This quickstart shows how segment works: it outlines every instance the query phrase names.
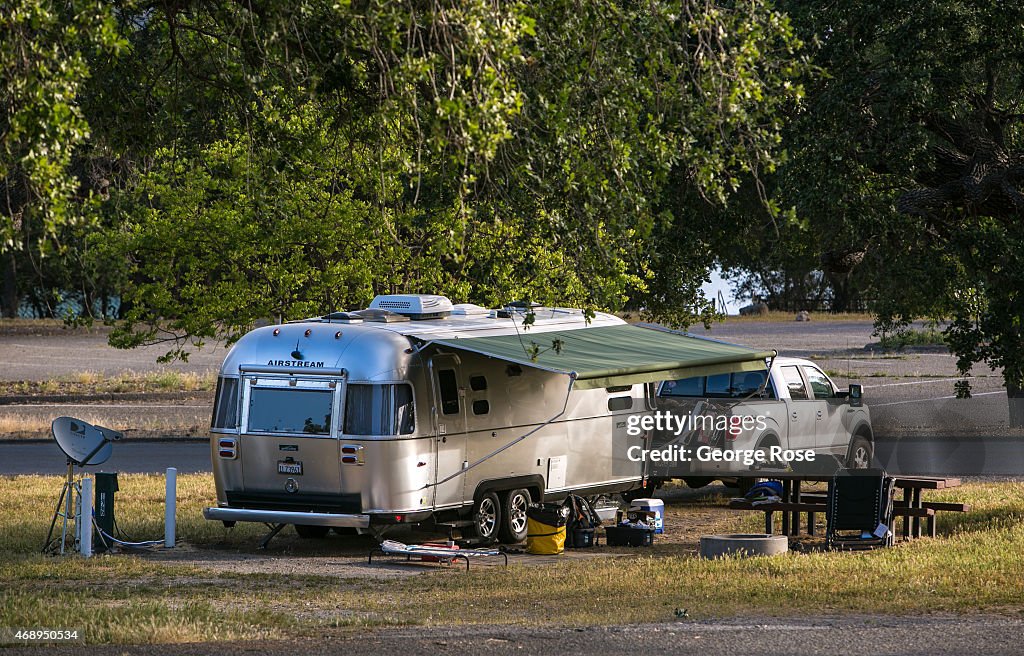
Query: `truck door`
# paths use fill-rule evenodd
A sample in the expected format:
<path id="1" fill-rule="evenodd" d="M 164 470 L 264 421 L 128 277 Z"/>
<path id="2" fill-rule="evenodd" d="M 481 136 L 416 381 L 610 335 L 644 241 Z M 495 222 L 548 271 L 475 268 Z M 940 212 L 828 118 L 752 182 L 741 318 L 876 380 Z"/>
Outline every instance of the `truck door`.
<path id="1" fill-rule="evenodd" d="M 242 375 L 242 395 L 241 440 L 239 451 L 242 469 L 243 495 L 254 499 L 272 497 L 281 503 L 298 506 L 337 501 L 341 488 L 341 474 L 338 438 L 338 426 L 344 389 L 344 379 L 340 377 L 303 376 L 254 373 Z"/>
<path id="2" fill-rule="evenodd" d="M 845 458 L 850 438 L 845 422 L 845 416 L 849 407 L 845 400 L 836 398 L 835 388 L 826 375 L 816 367 L 804 365 L 803 370 L 817 404 L 816 415 L 816 447 L 820 450 L 826 451 L 839 458 Z"/>
<path id="3" fill-rule="evenodd" d="M 797 366 L 793 365 L 785 365 L 780 367 L 780 372 L 791 400 L 786 402 L 789 415 L 789 434 L 788 445 L 784 443 L 782 447 L 793 449 L 816 449 L 815 427 L 817 411 L 817 403 L 813 398 Z"/>
<path id="4" fill-rule="evenodd" d="M 460 363 L 457 355 L 439 354 L 431 357 L 429 362 L 433 399 L 431 412 L 434 434 L 435 482 L 433 507 L 461 505 L 464 499 L 466 480 L 466 475 L 451 476 L 466 468 L 467 448 L 465 394 Z"/>

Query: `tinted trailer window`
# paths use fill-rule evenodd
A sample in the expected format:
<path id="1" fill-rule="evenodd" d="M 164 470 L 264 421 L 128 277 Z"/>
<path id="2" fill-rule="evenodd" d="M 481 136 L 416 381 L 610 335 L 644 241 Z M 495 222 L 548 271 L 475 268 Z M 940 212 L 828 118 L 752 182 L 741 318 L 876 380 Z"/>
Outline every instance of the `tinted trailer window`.
<path id="1" fill-rule="evenodd" d="M 348 384 L 347 391 L 343 432 L 348 435 L 382 436 L 413 433 L 415 425 L 413 406 L 413 396 L 411 386 L 404 384 Z"/>
<path id="2" fill-rule="evenodd" d="M 319 435 L 330 435 L 330 430 L 333 400 L 333 391 L 286 388 L 265 388 L 253 387 L 250 393 L 248 423 L 248 431 L 278 433 L 295 433 Z"/>

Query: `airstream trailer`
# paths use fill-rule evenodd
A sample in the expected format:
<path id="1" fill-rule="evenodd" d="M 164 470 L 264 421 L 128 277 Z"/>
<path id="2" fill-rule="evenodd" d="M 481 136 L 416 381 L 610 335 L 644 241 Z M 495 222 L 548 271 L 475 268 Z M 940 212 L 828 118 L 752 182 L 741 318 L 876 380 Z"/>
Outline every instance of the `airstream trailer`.
<path id="1" fill-rule="evenodd" d="M 293 523 L 302 536 L 324 535 L 331 528 L 349 527 L 381 534 L 393 525 L 434 521 L 472 529 L 482 541 L 519 541 L 525 537 L 527 503 L 572 492 L 587 495 L 628 491 L 644 485 L 644 463 L 629 458 L 630 446 L 644 446 L 649 435 L 629 435 L 627 416 L 652 413 L 654 381 L 726 371 L 764 369 L 767 353 L 631 325 L 610 314 L 598 313 L 588 319 L 579 309 L 514 307 L 492 310 L 428 295 L 377 296 L 368 309 L 259 328 L 243 336 L 231 349 L 219 373 L 211 431 L 211 450 L 218 505 L 204 510 L 206 519 L 226 522 L 251 521 L 281 526 Z M 534 319 L 527 330 L 523 322 L 528 312 Z"/>

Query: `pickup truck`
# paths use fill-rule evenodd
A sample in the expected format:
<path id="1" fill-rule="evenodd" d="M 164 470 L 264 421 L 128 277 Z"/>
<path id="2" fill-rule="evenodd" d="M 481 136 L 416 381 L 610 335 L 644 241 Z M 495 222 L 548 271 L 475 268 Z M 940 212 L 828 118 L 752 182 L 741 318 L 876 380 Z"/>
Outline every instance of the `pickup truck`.
<path id="1" fill-rule="evenodd" d="M 659 485 L 669 478 L 682 478 L 690 487 L 700 487 L 716 479 L 743 484 L 779 472 L 830 473 L 839 467 L 866 468 L 872 465 L 874 443 L 869 410 L 862 403 L 860 385 L 851 385 L 849 390 L 840 390 L 818 366 L 804 359 L 776 357 L 762 370 L 662 381 L 657 388 L 656 407 L 663 420 L 653 431 L 651 447 L 652 457 L 647 470 L 652 484 Z"/>

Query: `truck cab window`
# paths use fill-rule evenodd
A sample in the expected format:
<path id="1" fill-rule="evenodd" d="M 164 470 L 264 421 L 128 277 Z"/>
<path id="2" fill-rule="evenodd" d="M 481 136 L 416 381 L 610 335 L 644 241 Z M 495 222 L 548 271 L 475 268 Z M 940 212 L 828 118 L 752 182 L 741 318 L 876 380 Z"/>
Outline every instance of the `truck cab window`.
<path id="1" fill-rule="evenodd" d="M 831 383 L 825 374 L 816 368 L 813 367 L 803 366 L 804 372 L 808 380 L 815 399 L 826 399 L 835 397 L 835 391 Z"/>
<path id="2" fill-rule="evenodd" d="M 730 374 L 718 374 L 720 375 L 708 376 L 707 379 L 705 394 L 709 397 L 727 397 L 731 396 L 731 378 Z"/>
<path id="3" fill-rule="evenodd" d="M 782 366 L 780 369 L 788 389 L 791 398 L 795 400 L 807 400 L 811 398 L 808 393 L 806 386 L 796 366 Z"/>
<path id="4" fill-rule="evenodd" d="M 451 369 L 443 369 L 438 371 L 438 381 L 440 390 L 441 402 L 441 410 L 444 415 L 459 414 L 459 393 L 455 370 Z"/>
<path id="5" fill-rule="evenodd" d="M 683 397 L 701 397 L 704 393 L 704 386 L 705 378 L 701 376 L 682 379 L 665 381 L 661 388 L 659 395 L 663 397 L 670 397 L 674 396 Z"/>
<path id="6" fill-rule="evenodd" d="M 343 432 L 348 435 L 370 435 L 381 436 L 413 433 L 415 427 L 412 390 L 410 386 L 405 384 L 348 384 L 347 389 Z"/>

